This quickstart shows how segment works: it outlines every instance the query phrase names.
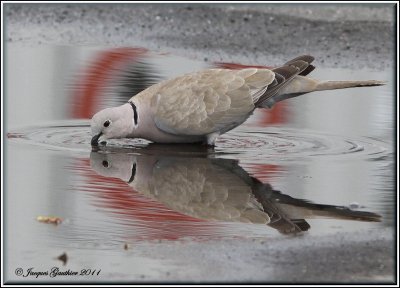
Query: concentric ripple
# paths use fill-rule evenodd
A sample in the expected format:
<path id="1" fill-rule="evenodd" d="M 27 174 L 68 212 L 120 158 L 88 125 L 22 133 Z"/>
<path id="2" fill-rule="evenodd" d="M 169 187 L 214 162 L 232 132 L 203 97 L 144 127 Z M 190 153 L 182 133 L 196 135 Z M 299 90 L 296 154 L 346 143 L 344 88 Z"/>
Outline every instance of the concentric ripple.
<path id="1" fill-rule="evenodd" d="M 390 150 L 389 144 L 379 140 L 365 137 L 349 138 L 312 131 L 277 127 L 248 127 L 244 125 L 221 136 L 217 141 L 215 149 L 216 154 L 239 154 L 247 158 L 264 160 L 269 159 L 284 161 L 311 159 L 322 157 L 356 156 L 365 159 L 378 159 L 388 154 Z M 80 152 L 86 152 L 91 149 L 90 144 L 91 136 L 88 121 L 71 120 L 62 122 L 57 125 L 34 127 L 8 133 L 8 138 L 14 141 L 20 141 L 35 145 L 40 145 L 52 150 L 64 150 Z M 144 148 L 151 142 L 140 139 L 115 139 L 108 142 L 106 146 L 116 148 Z"/>
<path id="2" fill-rule="evenodd" d="M 276 160 L 295 160 L 314 159 L 318 157 L 332 157 L 337 158 L 341 156 L 349 157 L 354 156 L 361 158 L 374 160 L 388 154 L 390 149 L 388 143 L 367 137 L 349 138 L 337 135 L 326 134 L 314 131 L 275 127 L 261 128 L 252 128 L 251 131 L 245 131 L 241 128 L 230 132 L 222 136 L 217 143 L 216 151 L 228 151 L 231 153 L 244 153 L 255 156 L 254 159 L 262 156 L 262 159 L 270 158 Z"/>

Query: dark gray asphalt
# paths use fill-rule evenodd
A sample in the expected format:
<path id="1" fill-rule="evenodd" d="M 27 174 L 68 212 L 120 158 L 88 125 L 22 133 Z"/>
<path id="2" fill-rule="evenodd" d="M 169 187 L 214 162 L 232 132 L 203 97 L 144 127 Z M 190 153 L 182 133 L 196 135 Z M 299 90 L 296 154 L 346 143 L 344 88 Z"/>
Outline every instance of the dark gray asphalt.
<path id="1" fill-rule="evenodd" d="M 244 5 L 178 4 L 138 4 L 134 5 L 98 4 L 75 5 L 71 4 L 6 4 L 5 11 L 7 28 L 5 39 L 9 42 L 24 42 L 32 44 L 44 43 L 65 45 L 138 46 L 167 51 L 210 61 L 229 61 L 275 65 L 301 54 L 310 54 L 317 57 L 316 64 L 328 67 L 384 69 L 393 64 L 394 42 L 394 4 L 373 4 L 351 5 L 338 4 L 320 5 L 274 5 L 270 4 Z"/>

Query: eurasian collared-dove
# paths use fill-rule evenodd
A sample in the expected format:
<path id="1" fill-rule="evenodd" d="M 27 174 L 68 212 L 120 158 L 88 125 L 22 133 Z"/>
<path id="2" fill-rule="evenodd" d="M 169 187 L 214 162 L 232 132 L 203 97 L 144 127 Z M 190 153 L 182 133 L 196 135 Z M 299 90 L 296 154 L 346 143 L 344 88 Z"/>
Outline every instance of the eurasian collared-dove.
<path id="1" fill-rule="evenodd" d="M 189 150 L 181 146 L 176 148 L 183 154 L 175 154 L 168 148 L 150 144 L 150 146 L 140 150 L 142 155 L 135 155 L 116 151 L 109 153 L 91 151 L 90 160 L 92 169 L 102 176 L 118 178 L 126 182 L 136 191 L 150 198 L 158 201 L 173 210 L 192 217 L 208 220 L 231 222 L 242 222 L 266 224 L 282 233 L 294 233 L 308 230 L 310 226 L 304 219 L 311 218 L 328 218 L 367 221 L 380 221 L 380 216 L 375 213 L 351 210 L 345 207 L 317 204 L 291 197 L 273 189 L 269 184 L 262 183 L 242 169 L 236 160 L 216 158 L 208 158 L 197 151 Z"/>
<path id="2" fill-rule="evenodd" d="M 211 69 L 192 73 L 158 83 L 133 96 L 126 104 L 118 107 L 104 109 L 94 115 L 91 122 L 92 137 L 91 146 L 97 146 L 99 142 L 114 138 L 143 138 L 154 142 L 165 143 L 187 143 L 202 142 L 213 146 L 217 137 L 243 123 L 253 112 L 257 108 L 271 107 L 277 102 L 313 91 L 337 89 L 353 87 L 383 85 L 381 81 L 370 80 L 366 81 L 320 81 L 305 77 L 315 68 L 310 63 L 315 59 L 311 56 L 305 55 L 296 58 L 275 69 L 248 68 L 239 70 L 221 69 Z"/>

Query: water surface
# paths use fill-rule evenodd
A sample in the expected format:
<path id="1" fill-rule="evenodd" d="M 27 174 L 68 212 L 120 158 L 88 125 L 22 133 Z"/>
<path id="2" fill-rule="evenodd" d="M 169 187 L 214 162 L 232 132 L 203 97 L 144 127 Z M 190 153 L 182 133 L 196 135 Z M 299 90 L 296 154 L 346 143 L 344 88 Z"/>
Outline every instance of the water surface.
<path id="1" fill-rule="evenodd" d="M 139 257 L 123 246 L 157 245 L 158 241 L 205 241 L 209 239 L 236 238 L 307 237 L 344 231 L 350 232 L 380 229 L 393 224 L 393 105 L 392 80 L 390 72 L 358 71 L 335 69 L 316 69 L 312 76 L 323 79 L 376 79 L 389 81 L 386 86 L 313 93 L 279 103 L 272 110 L 259 110 L 244 124 L 219 138 L 214 149 L 189 145 L 156 145 L 144 140 L 113 140 L 97 151 L 91 151 L 89 118 L 100 109 L 121 104 L 146 87 L 163 79 L 211 66 L 233 67 L 225 63 L 205 63 L 149 51 L 140 48 L 58 47 L 29 47 L 7 44 L 5 93 L 7 137 L 6 141 L 5 208 L 7 278 L 21 281 L 33 279 L 15 276 L 15 268 L 47 270 L 54 266 L 65 267 L 55 258 L 65 252 L 70 256 L 66 267 L 80 271 L 84 267 L 103 270 L 98 276 L 57 278 L 72 280 L 141 279 L 143 274 L 159 275 L 175 264 Z M 39 215 L 60 217 L 64 221 L 59 225 L 44 224 L 35 220 Z M 45 276 L 42 281 L 52 280 Z"/>

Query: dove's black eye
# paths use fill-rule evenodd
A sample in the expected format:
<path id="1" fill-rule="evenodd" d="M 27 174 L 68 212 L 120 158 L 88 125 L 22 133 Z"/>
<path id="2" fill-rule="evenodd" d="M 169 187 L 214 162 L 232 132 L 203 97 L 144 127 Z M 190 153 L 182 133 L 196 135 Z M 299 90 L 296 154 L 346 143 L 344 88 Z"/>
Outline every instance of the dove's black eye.
<path id="1" fill-rule="evenodd" d="M 108 127 L 110 124 L 110 120 L 106 120 L 103 125 L 104 127 Z"/>
<path id="2" fill-rule="evenodd" d="M 108 161 L 104 160 L 102 163 L 103 167 L 108 168 L 109 166 L 109 165 Z"/>

